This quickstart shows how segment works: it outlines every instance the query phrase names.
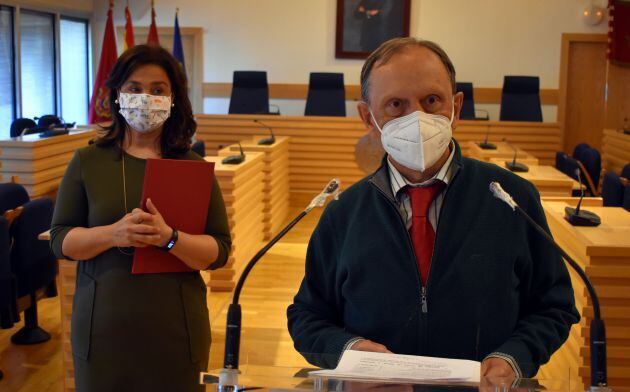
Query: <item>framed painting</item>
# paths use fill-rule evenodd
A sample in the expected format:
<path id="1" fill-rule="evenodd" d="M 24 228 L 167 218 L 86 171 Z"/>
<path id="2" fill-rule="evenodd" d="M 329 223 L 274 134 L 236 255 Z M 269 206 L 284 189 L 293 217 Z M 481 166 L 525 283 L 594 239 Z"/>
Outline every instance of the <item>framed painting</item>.
<path id="1" fill-rule="evenodd" d="M 410 0 L 337 0 L 336 40 L 335 51 L 336 58 L 365 58 L 382 43 L 392 38 L 409 36 Z"/>

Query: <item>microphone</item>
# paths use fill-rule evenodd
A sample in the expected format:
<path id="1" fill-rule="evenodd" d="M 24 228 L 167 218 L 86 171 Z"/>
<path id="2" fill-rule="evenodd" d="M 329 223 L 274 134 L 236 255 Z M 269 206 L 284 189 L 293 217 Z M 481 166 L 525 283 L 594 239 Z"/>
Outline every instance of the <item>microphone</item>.
<path id="1" fill-rule="evenodd" d="M 599 300 L 594 287 L 590 281 L 586 273 L 575 260 L 570 257 L 541 226 L 537 223 L 522 209 L 518 205 L 507 192 L 506 193 L 498 182 L 492 182 L 489 187 L 491 192 L 494 196 L 507 204 L 515 211 L 519 212 L 531 226 L 535 228 L 546 240 L 550 244 L 558 251 L 567 262 L 577 273 L 586 286 L 593 305 L 594 316 L 590 324 L 590 334 L 589 338 L 590 342 L 591 391 L 602 390 L 610 390 L 606 387 L 607 381 L 606 346 L 605 327 L 604 321 L 601 318 Z"/>
<path id="2" fill-rule="evenodd" d="M 239 141 L 238 143 L 240 150 L 240 155 L 232 155 L 228 156 L 222 160 L 222 163 L 225 164 L 233 165 L 242 163 L 245 159 L 245 154 Z"/>
<path id="3" fill-rule="evenodd" d="M 248 263 L 244 269 L 235 287 L 232 302 L 229 306 L 227 315 L 225 349 L 224 358 L 224 365 L 219 375 L 218 386 L 218 391 L 238 391 L 244 389 L 238 386 L 239 362 L 239 356 L 241 329 L 241 308 L 239 302 L 239 298 L 246 279 L 253 268 L 260 259 L 265 255 L 267 251 L 289 232 L 295 225 L 315 207 L 322 207 L 328 198 L 332 196 L 335 200 L 338 199 L 341 183 L 339 179 L 333 178 L 326 186 L 321 193 L 316 196 L 306 208 L 260 250 L 254 256 Z M 202 372 L 200 375 L 200 383 L 205 384 L 214 381 L 212 376 L 207 373 Z"/>
<path id="4" fill-rule="evenodd" d="M 478 146 L 483 149 L 494 150 L 498 149 L 497 148 L 497 146 L 495 144 L 488 142 L 489 132 L 490 132 L 490 128 L 488 125 L 486 134 L 485 139 L 483 142 L 478 143 Z"/>
<path id="5" fill-rule="evenodd" d="M 262 139 L 258 141 L 258 145 L 272 145 L 276 142 L 275 136 L 271 127 L 269 126 L 257 119 L 252 120 L 258 124 L 268 129 L 270 133 L 271 136 L 268 138 Z"/>
<path id="6" fill-rule="evenodd" d="M 568 207 L 568 205 L 565 209 L 565 218 L 571 225 L 576 226 L 598 226 L 601 224 L 601 220 L 599 216 L 591 211 L 581 210 L 581 204 L 583 200 L 585 194 L 584 189 L 581 178 L 581 172 L 580 168 L 576 168 L 575 173 L 578 179 L 580 187 L 581 195 L 576 208 Z"/>
<path id="7" fill-rule="evenodd" d="M 514 150 L 514 154 L 512 162 L 510 162 L 506 161 L 505 164 L 508 169 L 513 172 L 528 172 L 529 170 L 528 166 L 522 163 L 518 162 L 516 162 L 517 154 L 518 150 L 508 142 L 506 138 L 502 139 L 508 146 Z"/>

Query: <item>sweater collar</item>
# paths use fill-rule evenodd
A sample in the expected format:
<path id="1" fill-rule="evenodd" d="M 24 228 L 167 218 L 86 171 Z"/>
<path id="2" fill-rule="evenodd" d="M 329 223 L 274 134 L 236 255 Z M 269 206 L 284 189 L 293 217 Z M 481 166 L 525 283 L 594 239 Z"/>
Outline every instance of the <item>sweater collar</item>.
<path id="1" fill-rule="evenodd" d="M 382 160 L 380 167 L 369 177 L 368 182 L 375 186 L 379 190 L 389 199 L 394 203 L 396 203 L 394 194 L 392 190 L 388 165 L 387 155 L 386 153 Z M 452 158 L 451 182 L 453 182 L 462 166 L 462 158 L 461 149 L 458 143 L 455 139 L 452 139 L 455 149 L 453 159 Z"/>

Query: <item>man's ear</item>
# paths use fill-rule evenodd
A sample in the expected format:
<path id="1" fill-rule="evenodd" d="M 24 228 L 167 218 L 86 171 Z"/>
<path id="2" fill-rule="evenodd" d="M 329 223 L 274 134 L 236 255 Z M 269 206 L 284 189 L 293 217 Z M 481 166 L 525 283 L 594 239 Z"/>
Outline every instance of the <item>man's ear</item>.
<path id="1" fill-rule="evenodd" d="M 463 103 L 464 96 L 463 92 L 457 92 L 454 96 L 454 116 L 452 124 L 452 129 L 456 128 L 458 124 Z"/>
<path id="2" fill-rule="evenodd" d="M 380 133 L 378 130 L 370 113 L 369 108 L 367 103 L 361 100 L 357 105 L 357 109 L 360 117 L 368 134 L 369 134 L 371 138 L 375 138 L 380 140 Z"/>

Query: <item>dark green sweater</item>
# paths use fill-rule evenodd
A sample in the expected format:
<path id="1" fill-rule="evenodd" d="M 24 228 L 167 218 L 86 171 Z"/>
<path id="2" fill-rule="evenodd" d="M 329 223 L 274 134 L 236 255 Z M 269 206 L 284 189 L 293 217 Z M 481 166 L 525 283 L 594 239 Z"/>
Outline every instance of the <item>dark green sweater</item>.
<path id="1" fill-rule="evenodd" d="M 426 289 L 426 313 L 422 308 L 420 279 L 411 241 L 391 189 L 387 165 L 349 188 L 326 208 L 311 238 L 307 252 L 305 276 L 298 293 L 287 311 L 289 330 L 296 348 L 310 363 L 327 368 L 334 368 L 346 343 L 353 338 L 362 337 L 382 344 L 395 353 L 479 360 L 492 353 L 500 353 L 516 362 L 523 377 L 532 377 L 567 338 L 571 325 L 579 320 L 568 272 L 560 256 L 527 222 L 489 192 L 489 182 L 498 181 L 537 222 L 548 229 L 537 191 L 532 184 L 497 166 L 462 157 L 456 143 L 454 177 L 447 190 L 440 214 L 430 272 Z"/>

